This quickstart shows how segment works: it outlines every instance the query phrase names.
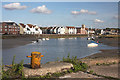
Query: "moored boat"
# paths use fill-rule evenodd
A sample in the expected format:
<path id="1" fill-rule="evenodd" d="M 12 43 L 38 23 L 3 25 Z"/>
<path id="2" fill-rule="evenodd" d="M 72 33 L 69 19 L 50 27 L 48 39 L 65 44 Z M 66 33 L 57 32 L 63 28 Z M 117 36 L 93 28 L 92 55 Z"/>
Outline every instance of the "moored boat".
<path id="1" fill-rule="evenodd" d="M 46 40 L 49 40 L 49 38 L 46 38 Z"/>
<path id="2" fill-rule="evenodd" d="M 91 47 L 97 47 L 98 45 L 99 44 L 93 41 L 92 41 L 86 46 Z"/>

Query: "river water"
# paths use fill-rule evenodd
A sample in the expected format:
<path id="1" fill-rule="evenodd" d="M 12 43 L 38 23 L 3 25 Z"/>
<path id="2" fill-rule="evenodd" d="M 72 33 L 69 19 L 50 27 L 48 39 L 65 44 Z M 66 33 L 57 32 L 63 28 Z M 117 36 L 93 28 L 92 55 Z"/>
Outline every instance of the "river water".
<path id="1" fill-rule="evenodd" d="M 99 46 L 97 47 L 92 47 L 94 48 L 88 47 L 87 46 L 87 45 L 90 41 L 85 38 L 69 38 L 63 39 L 64 38 L 60 38 L 56 39 L 51 39 L 47 41 L 42 41 L 38 43 L 33 43 L 22 46 L 17 47 L 15 48 L 7 49 L 3 49 L 2 54 L 3 52 L 2 56 L 3 62 L 4 65 L 9 64 L 13 63 L 12 62 L 13 57 L 14 55 L 16 56 L 15 61 L 17 63 L 18 63 L 22 60 L 24 60 L 24 63 L 30 63 L 30 58 L 25 57 L 31 55 L 31 52 L 36 51 L 41 52 L 44 57 L 42 57 L 41 62 L 44 63 L 52 61 L 61 60 L 62 60 L 63 57 L 67 57 L 67 56 L 69 53 L 71 57 L 73 56 L 77 56 L 77 58 L 82 58 L 89 55 L 93 54 L 98 53 L 100 49 L 116 49 L 116 47 L 113 47 L 105 45 L 99 43 Z"/>

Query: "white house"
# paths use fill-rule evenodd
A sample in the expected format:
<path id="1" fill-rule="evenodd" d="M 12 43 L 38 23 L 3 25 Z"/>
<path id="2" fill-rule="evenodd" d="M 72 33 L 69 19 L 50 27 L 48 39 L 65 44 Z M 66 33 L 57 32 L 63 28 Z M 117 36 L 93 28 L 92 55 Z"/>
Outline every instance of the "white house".
<path id="1" fill-rule="evenodd" d="M 57 28 L 59 27 L 54 27 L 53 32 L 55 35 L 57 32 Z"/>
<path id="2" fill-rule="evenodd" d="M 31 30 L 32 27 L 28 25 L 30 24 L 28 24 L 24 27 L 26 28 L 23 28 L 25 34 L 32 34 L 32 28 Z"/>
<path id="3" fill-rule="evenodd" d="M 77 33 L 77 29 L 75 27 L 71 26 L 66 26 L 66 27 L 68 30 L 68 34 L 76 34 Z"/>
<path id="4" fill-rule="evenodd" d="M 65 27 L 59 27 L 56 29 L 57 31 L 56 30 L 57 34 L 65 34 Z"/>
<path id="5" fill-rule="evenodd" d="M 22 28 L 20 28 L 24 30 L 22 31 L 21 29 L 21 33 L 26 34 L 42 34 L 42 31 L 38 26 L 30 24 L 24 25 L 20 23 L 20 24 Z"/>
<path id="6" fill-rule="evenodd" d="M 33 30 L 34 34 L 42 34 L 42 30 L 40 28 L 40 26 L 39 28 L 36 24 L 34 27 L 33 25 Z"/>

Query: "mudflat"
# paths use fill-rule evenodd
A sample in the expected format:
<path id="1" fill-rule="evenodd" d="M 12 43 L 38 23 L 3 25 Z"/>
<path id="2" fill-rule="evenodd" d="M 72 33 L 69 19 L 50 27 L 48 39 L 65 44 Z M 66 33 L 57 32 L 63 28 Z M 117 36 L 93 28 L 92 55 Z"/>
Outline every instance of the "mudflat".
<path id="1" fill-rule="evenodd" d="M 30 37 L 32 38 L 17 38 L 13 39 L 15 38 L 9 39 L 2 39 L 2 49 L 7 49 L 16 47 L 25 45 L 30 43 L 35 40 L 37 39 L 34 37 Z"/>

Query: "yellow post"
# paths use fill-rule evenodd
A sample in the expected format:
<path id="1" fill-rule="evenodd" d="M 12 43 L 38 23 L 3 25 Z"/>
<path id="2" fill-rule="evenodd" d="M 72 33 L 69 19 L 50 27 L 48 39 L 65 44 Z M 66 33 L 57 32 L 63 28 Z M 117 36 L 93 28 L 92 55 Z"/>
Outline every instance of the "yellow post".
<path id="1" fill-rule="evenodd" d="M 38 52 L 33 52 L 32 51 L 31 56 L 27 56 L 27 57 L 31 57 L 31 66 L 33 69 L 38 68 L 40 68 L 40 63 L 41 57 L 45 56 L 40 54 L 42 53 Z"/>

